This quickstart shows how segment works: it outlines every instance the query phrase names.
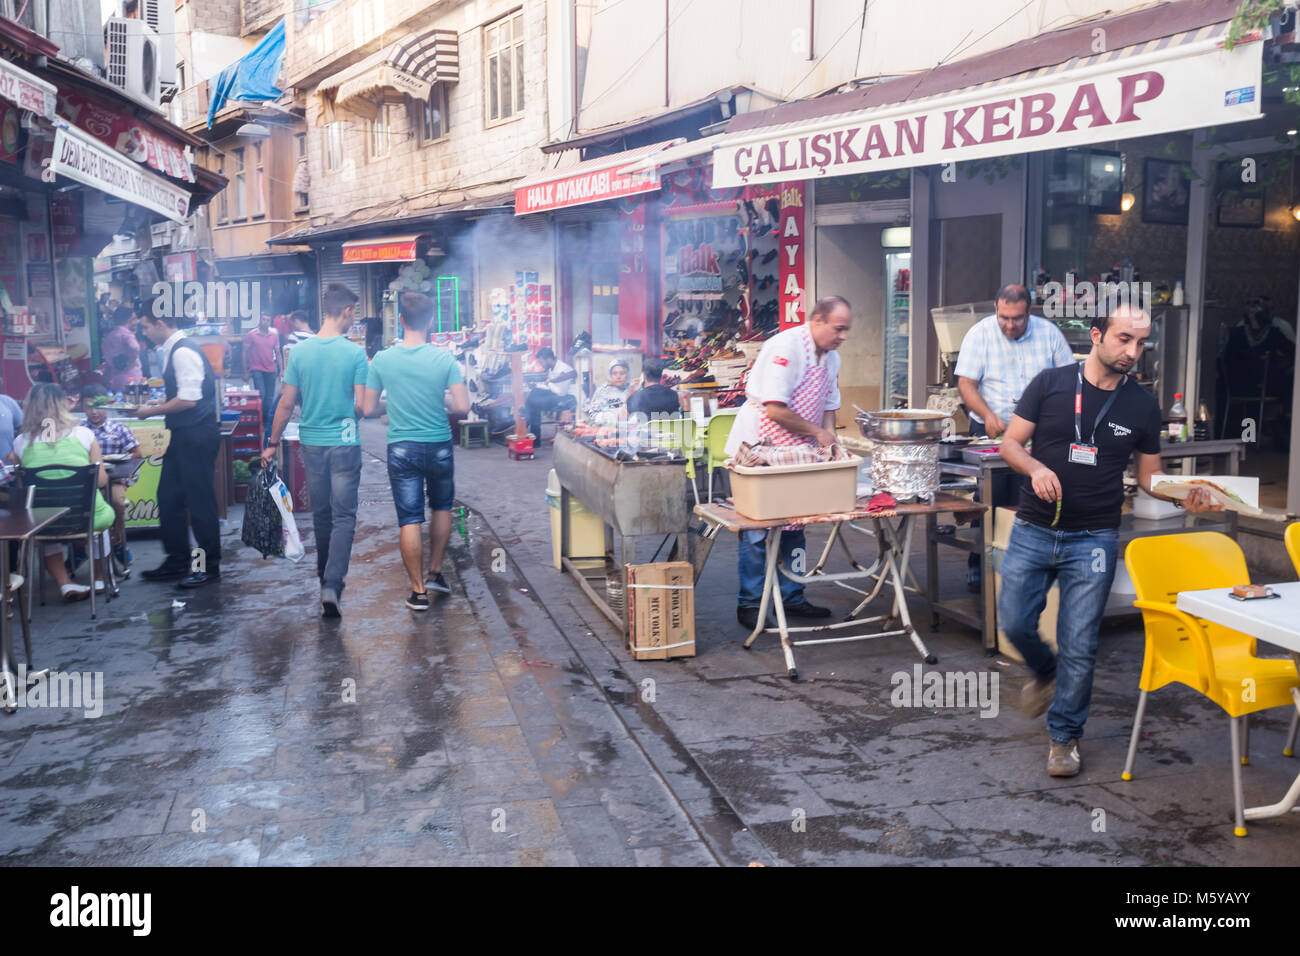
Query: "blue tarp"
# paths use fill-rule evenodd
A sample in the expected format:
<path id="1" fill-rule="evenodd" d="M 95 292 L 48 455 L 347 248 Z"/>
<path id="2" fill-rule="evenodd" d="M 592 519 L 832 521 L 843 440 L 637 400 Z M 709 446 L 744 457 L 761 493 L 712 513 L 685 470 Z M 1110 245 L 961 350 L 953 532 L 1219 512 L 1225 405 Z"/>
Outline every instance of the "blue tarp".
<path id="1" fill-rule="evenodd" d="M 211 129 L 216 114 L 228 100 L 274 100 L 283 92 L 275 84 L 280 72 L 286 49 L 284 20 L 282 19 L 249 53 L 221 71 L 214 83 L 210 98 L 207 125 Z"/>

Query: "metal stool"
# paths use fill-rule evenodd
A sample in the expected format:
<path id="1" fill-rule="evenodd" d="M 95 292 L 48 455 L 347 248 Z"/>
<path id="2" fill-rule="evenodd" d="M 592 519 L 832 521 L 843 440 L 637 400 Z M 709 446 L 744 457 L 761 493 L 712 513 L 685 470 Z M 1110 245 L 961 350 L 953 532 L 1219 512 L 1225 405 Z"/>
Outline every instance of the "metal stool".
<path id="1" fill-rule="evenodd" d="M 460 421 L 459 426 L 461 447 L 466 449 L 480 444 L 484 447 L 490 447 L 489 423 L 485 419 L 475 421 Z"/>

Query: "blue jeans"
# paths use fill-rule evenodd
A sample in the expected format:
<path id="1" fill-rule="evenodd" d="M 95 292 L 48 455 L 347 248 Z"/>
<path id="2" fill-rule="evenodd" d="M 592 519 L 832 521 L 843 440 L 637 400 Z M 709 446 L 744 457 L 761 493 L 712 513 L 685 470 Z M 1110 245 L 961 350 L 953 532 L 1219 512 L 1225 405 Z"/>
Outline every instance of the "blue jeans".
<path id="1" fill-rule="evenodd" d="M 431 511 L 451 511 L 454 499 L 454 463 L 452 441 L 439 442 L 400 441 L 387 444 L 387 468 L 399 526 L 424 522 L 424 498 Z"/>
<path id="2" fill-rule="evenodd" d="M 761 603 L 765 579 L 766 561 L 766 531 L 742 531 L 739 536 L 738 549 L 738 565 L 739 587 L 736 606 L 758 608 Z M 794 549 L 802 549 L 806 552 L 805 532 L 801 530 L 781 531 L 780 556 L 786 567 L 795 570 Z M 779 569 L 777 573 L 783 605 L 798 604 L 804 601 L 804 587 L 780 574 Z M 805 553 L 799 566 L 806 572 L 809 564 Z"/>
<path id="3" fill-rule="evenodd" d="M 273 418 L 276 395 L 277 373 L 273 371 L 250 370 L 250 376 L 255 389 L 260 393 L 262 423 L 264 434 L 264 440 L 269 439 Z"/>
<path id="4" fill-rule="evenodd" d="M 1089 710 L 1100 622 L 1115 574 L 1118 551 L 1118 532 L 1114 528 L 1091 531 L 1062 531 L 1046 529 L 1017 517 L 1001 569 L 1003 583 L 998 604 L 998 622 L 1040 681 L 1056 679 L 1055 698 L 1046 715 L 1050 738 L 1061 743 L 1081 737 Z M 1038 621 L 1053 581 L 1060 583 L 1057 635 L 1058 650 L 1055 657 L 1038 636 Z"/>
<path id="5" fill-rule="evenodd" d="M 361 450 L 359 445 L 317 446 L 302 444 L 301 448 L 312 509 L 318 572 L 322 587 L 331 588 L 341 597 L 350 560 L 350 553 L 354 538 L 361 467 Z"/>

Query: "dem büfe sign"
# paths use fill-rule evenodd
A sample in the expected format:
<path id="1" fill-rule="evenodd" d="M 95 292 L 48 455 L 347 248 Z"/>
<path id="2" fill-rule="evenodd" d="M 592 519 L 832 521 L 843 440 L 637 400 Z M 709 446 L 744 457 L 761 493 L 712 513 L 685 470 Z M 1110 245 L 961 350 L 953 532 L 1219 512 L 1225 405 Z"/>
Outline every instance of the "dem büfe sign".
<path id="1" fill-rule="evenodd" d="M 784 174 L 805 170 L 851 172 L 864 163 L 875 169 L 924 165 L 927 158 L 934 162 L 1003 154 L 1007 149 L 989 145 L 1017 140 L 1023 151 L 1060 147 L 1077 138 L 1082 142 L 1116 138 L 1118 131 L 1101 129 L 1144 120 L 1143 133 L 1185 128 L 1190 118 L 1219 120 L 1225 113 L 1242 120 L 1259 113 L 1253 89 L 1224 92 L 1223 107 L 1207 109 L 1201 96 L 1207 83 L 1245 76 L 1241 73 L 1213 70 L 1185 90 L 1180 82 L 1177 97 L 1167 96 L 1157 104 L 1168 85 L 1164 71 L 1143 70 L 1064 88 L 1061 94 L 1043 90 L 940 111 L 920 109 L 894 119 L 744 145 L 721 145 L 715 161 L 714 188 L 781 179 Z M 1158 116 L 1139 115 L 1138 107 L 1148 103 Z M 898 104 L 876 108 L 877 113 L 903 107 Z M 1253 94 L 1233 99 L 1230 92 Z M 1179 64 L 1185 71 L 1191 64 Z"/>
<path id="2" fill-rule="evenodd" d="M 57 135 L 54 159 L 50 169 L 98 188 L 110 190 L 122 198 L 154 210 L 180 222 L 188 214 L 189 194 L 124 161 L 82 142 L 60 129 Z"/>

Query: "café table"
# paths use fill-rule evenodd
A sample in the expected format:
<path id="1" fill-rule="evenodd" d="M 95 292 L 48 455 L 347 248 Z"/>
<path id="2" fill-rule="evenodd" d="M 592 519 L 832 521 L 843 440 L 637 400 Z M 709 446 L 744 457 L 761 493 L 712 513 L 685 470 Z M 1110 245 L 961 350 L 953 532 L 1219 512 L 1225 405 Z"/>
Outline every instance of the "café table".
<path id="1" fill-rule="evenodd" d="M 5 589 L 4 596 L 8 600 L 8 585 L 10 573 L 8 541 L 26 541 L 68 512 L 66 507 L 0 509 L 0 586 Z M 0 605 L 0 709 L 11 714 L 17 710 L 17 687 L 12 658 L 12 627 L 7 611 Z M 19 613 L 24 613 L 20 606 Z"/>
<path id="2" fill-rule="evenodd" d="M 1242 601 L 1230 597 L 1228 587 L 1180 592 L 1175 603 L 1179 610 L 1288 650 L 1300 668 L 1300 581 L 1268 585 L 1279 598 Z M 1267 806 L 1245 809 L 1246 821 L 1282 816 L 1292 812 L 1300 812 L 1300 774 L 1281 801 Z M 1300 685 L 1291 690 L 1300 720 Z"/>

